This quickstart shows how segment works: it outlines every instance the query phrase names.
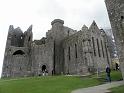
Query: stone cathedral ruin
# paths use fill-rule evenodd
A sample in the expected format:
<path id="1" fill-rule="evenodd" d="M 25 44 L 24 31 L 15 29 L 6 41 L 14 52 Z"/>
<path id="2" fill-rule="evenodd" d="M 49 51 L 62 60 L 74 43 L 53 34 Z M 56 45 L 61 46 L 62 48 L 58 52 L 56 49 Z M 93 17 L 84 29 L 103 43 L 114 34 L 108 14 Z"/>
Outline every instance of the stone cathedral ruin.
<path id="1" fill-rule="evenodd" d="M 94 72 L 98 69 L 102 71 L 104 70 L 106 65 L 111 64 L 111 60 L 109 51 L 108 50 L 108 45 L 106 35 L 103 29 L 99 29 L 97 25 L 94 20 L 93 22 L 89 28 L 88 27 L 84 25 L 80 31 L 77 31 L 63 25 L 64 21 L 59 19 L 55 19 L 55 20 L 51 22 L 52 28 L 46 32 L 46 36 L 39 40 L 32 40 L 33 36 L 32 30 L 32 26 L 31 26 L 23 33 L 21 29 L 19 28 L 14 28 L 11 24 L 9 28 L 8 34 L 5 51 L 4 60 L 3 64 L 2 77 L 13 77 L 34 76 L 38 76 L 43 75 L 43 71 L 47 71 L 48 75 L 52 75 L 56 74 L 57 75 L 61 74 L 80 75 L 85 75 Z"/>

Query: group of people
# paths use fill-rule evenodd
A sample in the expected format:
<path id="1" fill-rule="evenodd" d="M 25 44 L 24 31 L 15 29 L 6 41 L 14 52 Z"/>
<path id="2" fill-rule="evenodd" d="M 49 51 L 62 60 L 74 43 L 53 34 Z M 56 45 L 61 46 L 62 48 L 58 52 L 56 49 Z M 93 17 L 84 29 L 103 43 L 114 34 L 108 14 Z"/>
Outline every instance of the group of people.
<path id="1" fill-rule="evenodd" d="M 111 82 L 111 74 L 110 76 L 111 70 L 109 65 L 107 65 L 106 68 L 106 80 L 109 82 Z M 42 71 L 42 76 L 47 76 L 48 75 L 48 71 L 46 69 Z M 115 65 L 115 69 L 118 70 L 119 70 L 119 66 L 117 62 Z M 98 75 L 100 72 L 99 71 L 101 70 L 98 69 Z M 52 73 L 53 75 L 53 70 Z"/>
<path id="2" fill-rule="evenodd" d="M 48 76 L 48 71 L 46 69 L 42 71 L 42 76 Z"/>
<path id="3" fill-rule="evenodd" d="M 111 82 L 111 75 L 110 77 L 111 70 L 109 65 L 107 66 L 106 67 L 106 78 L 108 82 Z M 115 70 L 118 71 L 119 69 L 119 64 L 117 63 L 115 63 Z"/>
<path id="4" fill-rule="evenodd" d="M 48 72 L 46 69 L 41 71 L 37 74 L 40 76 L 48 76 Z"/>

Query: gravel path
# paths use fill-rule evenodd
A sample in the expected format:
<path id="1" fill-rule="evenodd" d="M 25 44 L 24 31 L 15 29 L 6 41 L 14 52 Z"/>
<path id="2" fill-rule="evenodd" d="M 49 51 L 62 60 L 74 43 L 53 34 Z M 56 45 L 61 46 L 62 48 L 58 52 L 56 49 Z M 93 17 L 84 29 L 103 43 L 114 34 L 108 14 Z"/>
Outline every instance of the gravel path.
<path id="1" fill-rule="evenodd" d="M 109 83 L 96 86 L 92 87 L 84 88 L 75 90 L 70 93 L 110 93 L 110 91 L 106 89 L 108 89 L 114 87 L 116 87 L 124 84 L 124 81 L 115 81 L 117 82 L 113 82 Z"/>

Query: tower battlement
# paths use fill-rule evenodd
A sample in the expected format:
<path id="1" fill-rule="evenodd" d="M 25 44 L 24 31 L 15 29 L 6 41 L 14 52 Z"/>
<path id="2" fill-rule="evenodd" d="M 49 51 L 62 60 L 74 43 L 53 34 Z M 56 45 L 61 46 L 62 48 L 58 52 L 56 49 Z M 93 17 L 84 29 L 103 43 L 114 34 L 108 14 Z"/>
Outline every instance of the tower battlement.
<path id="1" fill-rule="evenodd" d="M 56 19 L 52 21 L 51 24 L 52 25 L 56 23 L 59 23 L 64 24 L 64 21 L 60 19 Z"/>

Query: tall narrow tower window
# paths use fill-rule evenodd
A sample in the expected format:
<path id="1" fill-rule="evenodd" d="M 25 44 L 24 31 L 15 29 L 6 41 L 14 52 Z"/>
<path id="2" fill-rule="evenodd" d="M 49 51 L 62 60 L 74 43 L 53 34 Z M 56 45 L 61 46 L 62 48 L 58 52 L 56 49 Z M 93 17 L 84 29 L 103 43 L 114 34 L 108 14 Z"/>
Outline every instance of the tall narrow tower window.
<path id="1" fill-rule="evenodd" d="M 101 57 L 99 44 L 99 40 L 97 38 L 97 44 L 99 57 Z"/>
<path id="2" fill-rule="evenodd" d="M 75 58 L 77 58 L 77 44 L 75 44 Z"/>
<path id="3" fill-rule="evenodd" d="M 68 49 L 68 53 L 69 61 L 71 59 L 70 56 L 70 46 Z"/>
<path id="4" fill-rule="evenodd" d="M 104 58 L 104 54 L 103 43 L 101 39 L 101 44 L 103 56 Z"/>
<path id="5" fill-rule="evenodd" d="M 93 48 L 94 52 L 94 56 L 96 56 L 96 52 L 95 45 L 94 37 L 92 37 Z"/>

